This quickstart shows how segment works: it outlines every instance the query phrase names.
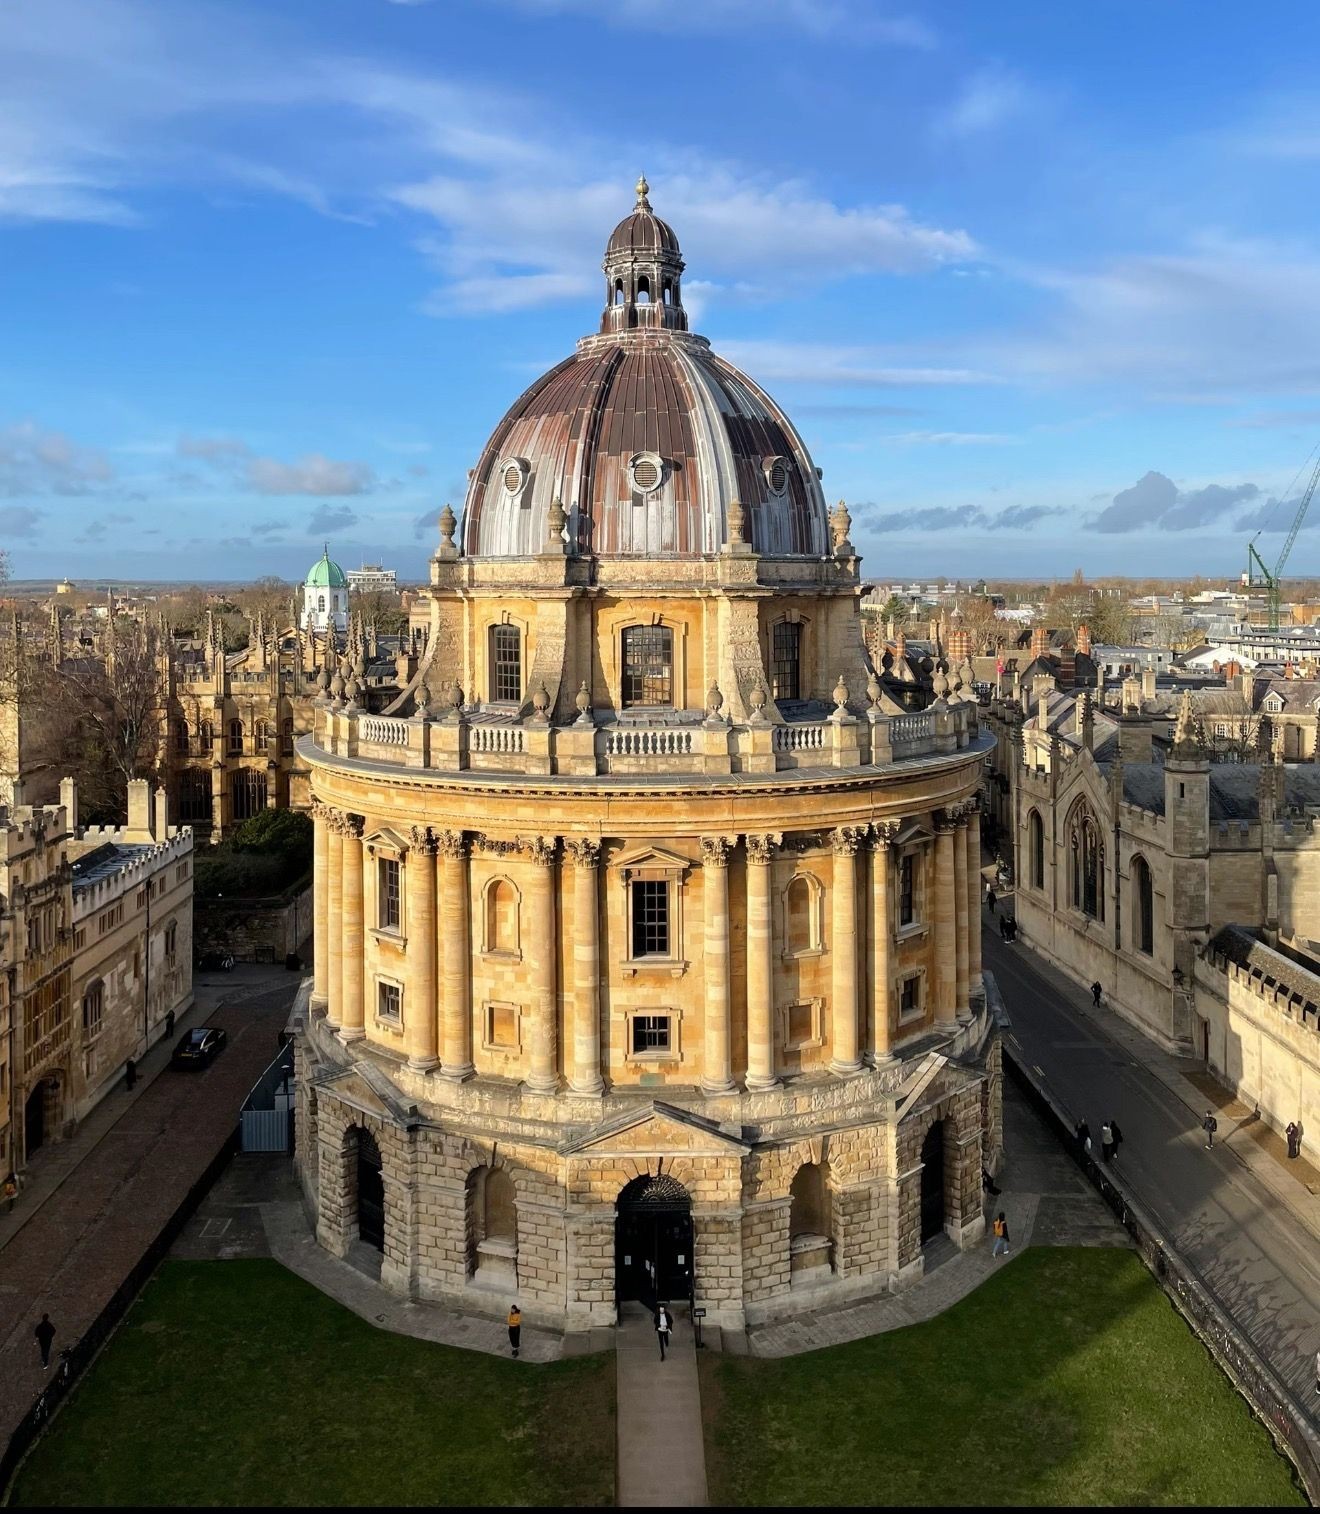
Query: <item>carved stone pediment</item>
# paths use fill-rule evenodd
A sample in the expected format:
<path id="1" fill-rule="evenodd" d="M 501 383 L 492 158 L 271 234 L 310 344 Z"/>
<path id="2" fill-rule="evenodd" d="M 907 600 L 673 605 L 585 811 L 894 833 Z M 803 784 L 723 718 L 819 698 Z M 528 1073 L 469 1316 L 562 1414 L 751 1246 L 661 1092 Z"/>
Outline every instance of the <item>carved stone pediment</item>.
<path id="1" fill-rule="evenodd" d="M 738 1136 L 730 1135 L 714 1122 L 671 1105 L 653 1102 L 605 1122 L 559 1148 L 565 1154 L 594 1157 L 617 1156 L 640 1157 L 677 1152 L 724 1157 L 749 1153 L 751 1145 Z"/>
<path id="2" fill-rule="evenodd" d="M 406 1129 L 421 1123 L 415 1106 L 401 1102 L 388 1079 L 369 1063 L 359 1062 L 352 1067 L 315 1082 L 319 1094 L 331 1096 L 342 1103 L 380 1121 Z M 379 1087 L 383 1081 L 387 1088 Z"/>
<path id="3" fill-rule="evenodd" d="M 627 850 L 612 860 L 611 869 L 622 875 L 625 882 L 641 878 L 680 875 L 693 867 L 690 860 L 662 848 L 651 846 L 642 846 Z"/>

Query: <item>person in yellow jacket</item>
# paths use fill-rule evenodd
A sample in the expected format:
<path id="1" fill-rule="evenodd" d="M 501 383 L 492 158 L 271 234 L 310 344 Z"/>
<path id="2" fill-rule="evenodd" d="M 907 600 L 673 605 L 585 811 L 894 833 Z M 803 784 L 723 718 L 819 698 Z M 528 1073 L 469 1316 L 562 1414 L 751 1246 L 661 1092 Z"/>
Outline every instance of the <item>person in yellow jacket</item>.
<path id="1" fill-rule="evenodd" d="M 513 1358 L 519 1357 L 521 1322 L 521 1313 L 518 1303 L 514 1302 L 509 1311 L 507 1321 L 509 1338 Z"/>

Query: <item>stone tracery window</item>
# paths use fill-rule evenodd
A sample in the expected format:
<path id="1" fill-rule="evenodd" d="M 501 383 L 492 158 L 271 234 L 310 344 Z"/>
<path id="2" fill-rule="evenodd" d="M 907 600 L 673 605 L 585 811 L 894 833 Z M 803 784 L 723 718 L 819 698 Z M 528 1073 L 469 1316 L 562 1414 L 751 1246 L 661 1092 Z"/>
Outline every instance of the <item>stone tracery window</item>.
<path id="1" fill-rule="evenodd" d="M 623 679 L 622 700 L 623 706 L 673 706 L 673 632 L 663 624 L 626 627 L 622 634 L 623 656 Z"/>
<path id="2" fill-rule="evenodd" d="M 1044 840 L 1043 823 L 1039 812 L 1033 809 L 1030 813 L 1028 822 L 1029 840 L 1030 871 L 1031 885 L 1037 889 L 1044 889 Z"/>
<path id="3" fill-rule="evenodd" d="M 1092 919 L 1104 921 L 1104 848 L 1096 818 L 1088 806 L 1083 802 L 1075 809 L 1069 831 L 1071 902 L 1074 907 Z"/>
<path id="4" fill-rule="evenodd" d="M 1143 857 L 1138 856 L 1133 859 L 1131 870 L 1133 886 L 1135 910 L 1133 921 L 1133 944 L 1137 950 L 1147 955 L 1153 955 L 1153 882 L 1150 866 Z"/>

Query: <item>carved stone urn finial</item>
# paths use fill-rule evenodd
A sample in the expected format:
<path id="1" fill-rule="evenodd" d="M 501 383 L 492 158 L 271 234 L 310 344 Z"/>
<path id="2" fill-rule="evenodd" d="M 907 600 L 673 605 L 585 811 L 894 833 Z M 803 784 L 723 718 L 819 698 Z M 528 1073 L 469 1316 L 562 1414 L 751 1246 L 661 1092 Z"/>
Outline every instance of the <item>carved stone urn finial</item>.
<path id="1" fill-rule="evenodd" d="M 735 499 L 729 502 L 727 510 L 727 523 L 728 545 L 733 546 L 743 545 L 745 541 L 746 510 L 739 500 Z"/>
<path id="2" fill-rule="evenodd" d="M 578 711 L 577 724 L 591 724 L 590 709 L 591 700 L 587 682 L 583 680 L 575 696 L 575 704 Z"/>
<path id="3" fill-rule="evenodd" d="M 749 695 L 749 702 L 752 712 L 750 719 L 752 723 L 761 723 L 766 720 L 765 711 L 767 696 L 763 684 L 758 680 L 753 686 Z"/>
<path id="4" fill-rule="evenodd" d="M 836 711 L 841 714 L 846 712 L 846 708 L 849 692 L 847 685 L 841 672 L 832 693 L 836 707 Z"/>
<path id="5" fill-rule="evenodd" d="M 706 720 L 711 723 L 719 722 L 722 718 L 720 713 L 724 703 L 724 697 L 716 682 L 712 682 L 706 698 Z"/>
<path id="6" fill-rule="evenodd" d="M 454 538 L 457 522 L 457 518 L 449 503 L 445 503 L 439 515 L 440 544 L 442 548 L 453 549 L 455 545 Z"/>

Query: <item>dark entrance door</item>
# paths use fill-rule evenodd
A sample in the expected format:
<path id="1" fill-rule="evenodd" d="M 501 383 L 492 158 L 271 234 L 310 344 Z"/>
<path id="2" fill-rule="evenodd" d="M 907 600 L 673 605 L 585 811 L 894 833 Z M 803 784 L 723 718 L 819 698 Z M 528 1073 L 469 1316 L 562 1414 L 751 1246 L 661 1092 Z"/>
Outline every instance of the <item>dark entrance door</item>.
<path id="1" fill-rule="evenodd" d="M 944 1122 L 938 1119 L 931 1126 L 924 1140 L 921 1155 L 923 1165 L 921 1177 L 921 1245 L 925 1245 L 935 1237 L 944 1233 L 945 1211 L 944 1172 Z"/>
<path id="2" fill-rule="evenodd" d="M 358 1135 L 357 1162 L 358 1229 L 360 1240 L 380 1251 L 384 1250 L 384 1199 L 381 1157 L 376 1141 L 368 1132 L 360 1130 Z"/>
<path id="3" fill-rule="evenodd" d="M 687 1191 L 674 1178 L 663 1174 L 637 1178 L 622 1191 L 616 1205 L 616 1288 L 618 1303 L 637 1299 L 653 1310 L 659 1302 L 691 1298 L 694 1285 L 691 1204 Z"/>
<path id="4" fill-rule="evenodd" d="M 42 1082 L 31 1093 L 25 1104 L 25 1157 L 30 1160 L 43 1144 L 45 1135 L 45 1105 L 47 1093 L 46 1083 Z"/>

